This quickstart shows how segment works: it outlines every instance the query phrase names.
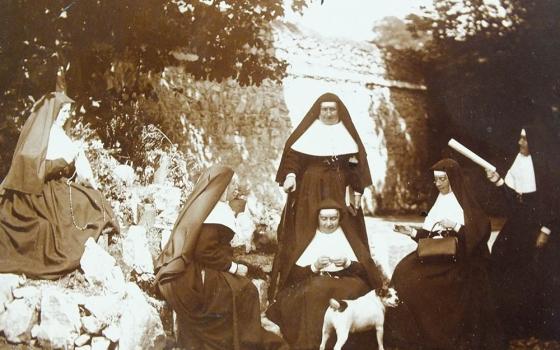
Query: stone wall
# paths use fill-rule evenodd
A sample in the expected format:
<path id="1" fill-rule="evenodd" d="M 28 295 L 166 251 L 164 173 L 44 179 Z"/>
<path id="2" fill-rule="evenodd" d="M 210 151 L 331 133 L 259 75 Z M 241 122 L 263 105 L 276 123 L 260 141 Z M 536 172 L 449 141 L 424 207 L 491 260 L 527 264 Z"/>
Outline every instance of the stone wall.
<path id="1" fill-rule="evenodd" d="M 289 135 L 291 125 L 282 93 L 282 88 L 277 84 L 266 81 L 260 86 L 243 87 L 232 81 L 216 82 L 194 80 L 178 68 L 168 68 L 163 76 L 164 81 L 158 89 L 159 103 L 166 105 L 176 114 L 170 117 L 176 118 L 181 122 L 183 139 L 178 140 L 185 150 L 196 162 L 205 166 L 218 163 L 229 165 L 235 169 L 241 180 L 261 201 L 279 208 L 282 200 L 279 187 L 274 181 L 277 166 L 285 141 Z"/>
<path id="2" fill-rule="evenodd" d="M 426 171 L 429 165 L 428 143 L 429 133 L 428 122 L 429 118 L 424 86 L 418 76 L 411 77 L 411 81 L 395 80 L 394 67 L 394 59 L 387 61 L 387 54 L 371 43 L 350 41 L 323 37 L 318 33 L 299 28 L 288 22 L 275 22 L 274 29 L 278 56 L 289 62 L 288 76 L 283 82 L 284 96 L 293 126 L 297 124 L 317 97 L 328 91 L 338 94 L 346 105 L 368 153 L 368 160 L 373 179 L 373 203 L 366 203 L 378 213 L 417 213 L 426 206 L 426 199 L 431 187 Z M 399 62 L 399 67 L 403 67 L 403 62 Z"/>
<path id="3" fill-rule="evenodd" d="M 290 23 L 278 21 L 272 26 L 277 56 L 289 62 L 287 76 L 280 85 L 265 81 L 261 86 L 242 87 L 232 81 L 219 82 L 195 81 L 179 68 L 169 68 L 164 72 L 158 91 L 159 103 L 172 113 L 170 117 L 180 121 L 182 140 L 178 140 L 197 162 L 206 165 L 219 162 L 233 166 L 260 200 L 277 208 L 281 208 L 284 198 L 274 179 L 278 163 L 285 141 L 318 96 L 328 91 L 338 94 L 346 104 L 368 153 L 368 160 L 373 179 L 369 207 L 380 213 L 405 212 L 416 213 L 426 205 L 426 195 L 430 190 L 429 178 L 426 174 L 430 158 L 427 152 L 429 136 L 428 115 L 423 84 L 416 75 L 409 81 L 395 80 L 394 69 L 388 70 L 386 54 L 371 43 L 326 38 L 317 33 L 303 30 Z"/>
<path id="4" fill-rule="evenodd" d="M 428 116 L 425 98 L 421 92 L 401 89 L 390 89 L 386 87 L 374 87 L 371 92 L 371 113 L 375 115 L 373 128 L 382 138 L 379 149 L 384 151 L 386 155 L 386 163 L 380 165 L 380 170 L 384 170 L 384 179 L 382 187 L 376 193 L 378 213 L 410 213 L 417 214 L 426 209 L 432 188 L 431 180 L 432 176 L 429 171 L 430 161 L 429 145 L 430 133 L 428 126 Z"/>

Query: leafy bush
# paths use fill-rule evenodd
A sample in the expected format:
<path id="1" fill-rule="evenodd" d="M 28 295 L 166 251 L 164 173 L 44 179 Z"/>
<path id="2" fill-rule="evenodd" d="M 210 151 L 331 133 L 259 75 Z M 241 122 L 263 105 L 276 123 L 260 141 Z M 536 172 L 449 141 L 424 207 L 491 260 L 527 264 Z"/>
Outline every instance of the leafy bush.
<path id="1" fill-rule="evenodd" d="M 115 170 L 121 165 L 116 158 L 117 150 L 105 148 L 93 130 L 86 124 L 79 122 L 72 131 L 74 138 L 80 140 L 86 150 L 100 190 L 110 202 L 121 226 L 125 227 L 137 222 L 139 205 L 153 202 L 153 197 L 141 188 L 153 183 L 158 171 L 164 176 L 163 184 L 178 187 L 181 191 L 181 203 L 191 191 L 193 184 L 187 170 L 192 170 L 191 176 L 195 176 L 199 167 L 179 150 L 176 144 L 172 144 L 158 128 L 152 125 L 145 126 L 142 130 L 142 143 L 140 144 L 138 158 L 145 159 L 142 165 L 135 167 L 131 164 L 127 164 L 134 170 L 133 184 L 125 181 L 116 174 Z M 162 165 L 160 159 L 167 159 L 167 171 L 157 165 Z"/>

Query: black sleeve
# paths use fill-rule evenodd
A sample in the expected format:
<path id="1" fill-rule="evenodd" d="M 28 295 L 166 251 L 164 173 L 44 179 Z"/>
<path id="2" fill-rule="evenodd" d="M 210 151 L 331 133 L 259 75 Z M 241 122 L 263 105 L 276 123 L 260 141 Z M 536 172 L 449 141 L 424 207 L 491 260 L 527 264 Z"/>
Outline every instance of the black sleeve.
<path id="1" fill-rule="evenodd" d="M 417 242 L 422 238 L 426 238 L 429 237 L 430 232 L 427 230 L 420 228 L 416 228 L 416 236 L 411 238 Z"/>
<path id="2" fill-rule="evenodd" d="M 367 280 L 367 276 L 365 268 L 362 263 L 354 261 L 352 261 L 350 265 L 346 268 L 340 271 L 333 273 L 334 275 L 339 276 L 356 276 L 361 278 L 365 280 Z"/>
<path id="3" fill-rule="evenodd" d="M 195 261 L 208 268 L 221 271 L 228 271 L 233 260 L 233 250 L 229 244 L 224 244 L 220 238 L 220 225 L 213 225 L 203 224 L 201 233 L 196 246 L 195 253 Z"/>
<path id="4" fill-rule="evenodd" d="M 363 194 L 364 190 L 364 186 L 362 183 L 360 175 L 360 168 L 357 163 L 354 163 L 349 160 L 353 158 L 358 158 L 358 154 L 354 155 L 350 156 L 348 162 L 348 181 L 353 190 L 362 194 Z"/>
<path id="5" fill-rule="evenodd" d="M 517 200 L 517 196 L 518 196 L 517 192 L 513 189 L 511 188 L 504 182 L 505 183 L 501 186 L 501 190 L 505 199 L 507 200 L 508 205 L 509 205 Z"/>
<path id="6" fill-rule="evenodd" d="M 314 275 L 315 275 L 311 269 L 311 265 L 310 265 L 303 267 L 296 265 L 294 265 L 291 270 L 288 278 L 288 282 L 290 285 L 294 285 Z"/>
<path id="7" fill-rule="evenodd" d="M 544 187 L 543 189 L 537 189 L 538 201 L 537 213 L 539 226 L 545 226 L 553 231 L 558 231 L 558 224 L 556 220 L 556 214 L 558 199 L 552 199 L 554 196 L 554 189 Z M 518 193 L 513 189 L 504 183 L 500 189 L 507 202 L 507 205 L 511 207 L 514 203 L 518 201 Z"/>
<path id="8" fill-rule="evenodd" d="M 541 180 L 539 186 L 542 188 L 537 188 L 537 193 L 539 200 L 539 221 L 541 225 L 546 227 L 551 230 L 551 234 L 558 234 L 560 221 L 558 217 L 560 216 L 560 183 L 559 172 L 556 166 L 550 166 L 549 164 L 546 171 L 541 176 Z M 553 171 L 549 169 L 557 169 L 557 171 Z"/>
<path id="9" fill-rule="evenodd" d="M 465 237 L 466 230 L 464 225 L 460 225 L 462 226 L 458 232 L 452 231 L 454 234 L 454 236 L 458 238 L 458 256 L 461 257 L 468 255 L 467 248 L 467 243 Z"/>
<path id="10" fill-rule="evenodd" d="M 296 181 L 300 178 L 302 170 L 302 166 L 304 162 L 303 155 L 298 152 L 294 151 L 290 149 L 287 154 L 285 160 L 284 167 L 281 173 L 282 183 L 285 179 L 286 175 L 293 173 L 296 175 Z"/>

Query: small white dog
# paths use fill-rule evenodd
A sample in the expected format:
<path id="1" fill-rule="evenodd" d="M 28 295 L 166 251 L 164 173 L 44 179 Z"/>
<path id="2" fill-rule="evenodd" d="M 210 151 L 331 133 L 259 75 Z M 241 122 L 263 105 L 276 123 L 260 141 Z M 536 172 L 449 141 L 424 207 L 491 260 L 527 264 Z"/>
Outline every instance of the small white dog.
<path id="1" fill-rule="evenodd" d="M 373 290 L 362 296 L 354 300 L 342 300 L 330 299 L 330 306 L 325 312 L 320 350 L 324 350 L 333 328 L 336 332 L 337 340 L 333 350 L 340 350 L 346 342 L 349 334 L 355 332 L 368 330 L 375 327 L 378 345 L 378 350 L 384 350 L 383 341 L 383 334 L 385 314 L 386 307 L 397 307 L 399 300 L 396 291 L 392 288 L 387 289 L 379 289 Z"/>

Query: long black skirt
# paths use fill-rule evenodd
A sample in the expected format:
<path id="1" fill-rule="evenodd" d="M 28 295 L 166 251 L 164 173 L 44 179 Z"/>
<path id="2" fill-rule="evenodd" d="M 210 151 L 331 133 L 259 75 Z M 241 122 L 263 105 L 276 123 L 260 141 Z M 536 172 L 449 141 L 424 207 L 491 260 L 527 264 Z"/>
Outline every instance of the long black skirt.
<path id="1" fill-rule="evenodd" d="M 325 276 L 313 276 L 297 285 L 285 288 L 278 294 L 277 299 L 270 307 L 267 312 L 269 319 L 279 325 L 285 339 L 289 344 L 291 349 L 318 349 L 321 342 L 323 319 L 331 298 L 342 299 L 355 299 L 367 293 L 369 289 L 366 283 L 358 277 L 346 277 L 336 278 Z M 375 331 L 352 334 L 343 349 L 371 349 L 376 347 Z M 332 347 L 337 336 L 333 333 L 327 346 Z"/>

